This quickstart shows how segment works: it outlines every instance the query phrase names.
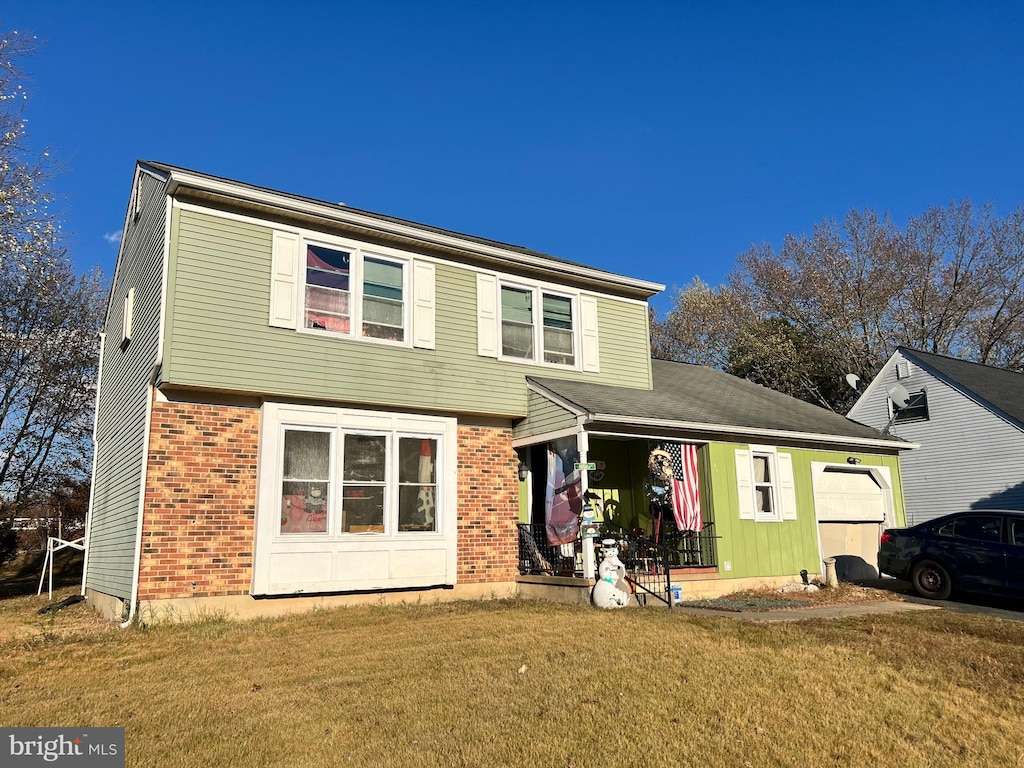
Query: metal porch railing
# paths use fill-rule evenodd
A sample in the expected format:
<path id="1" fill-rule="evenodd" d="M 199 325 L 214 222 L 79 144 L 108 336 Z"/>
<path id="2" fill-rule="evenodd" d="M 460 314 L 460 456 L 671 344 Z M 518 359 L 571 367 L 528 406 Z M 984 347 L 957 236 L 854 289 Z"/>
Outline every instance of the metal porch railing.
<path id="1" fill-rule="evenodd" d="M 719 537 L 714 535 L 713 523 L 707 523 L 701 532 L 672 532 L 656 545 L 649 536 L 625 531 L 617 526 L 606 526 L 601 538 L 614 538 L 619 544 L 619 558 L 626 567 L 628 580 L 633 588 L 639 603 L 646 604 L 648 596 L 672 606 L 672 570 L 686 568 L 715 568 L 717 564 L 713 541 Z M 519 571 L 525 575 L 543 575 L 582 576 L 576 555 L 580 547 L 580 541 L 571 547 L 572 555 L 567 555 L 570 545 L 564 547 L 548 545 L 545 525 L 519 523 L 518 527 L 519 539 Z M 594 543 L 599 549 L 600 539 Z"/>

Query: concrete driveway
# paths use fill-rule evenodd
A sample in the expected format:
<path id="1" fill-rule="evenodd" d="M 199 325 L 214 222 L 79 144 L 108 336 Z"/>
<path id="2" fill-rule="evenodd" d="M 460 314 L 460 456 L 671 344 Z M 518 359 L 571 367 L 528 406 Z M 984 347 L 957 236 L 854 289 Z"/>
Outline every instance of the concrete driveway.
<path id="1" fill-rule="evenodd" d="M 923 598 L 915 594 L 909 582 L 891 578 L 884 578 L 860 582 L 862 586 L 890 591 L 901 595 L 908 603 L 959 612 L 980 614 L 996 618 L 1014 621 L 1024 621 L 1024 601 L 1007 598 L 983 595 L 954 595 L 950 600 L 940 601 Z"/>

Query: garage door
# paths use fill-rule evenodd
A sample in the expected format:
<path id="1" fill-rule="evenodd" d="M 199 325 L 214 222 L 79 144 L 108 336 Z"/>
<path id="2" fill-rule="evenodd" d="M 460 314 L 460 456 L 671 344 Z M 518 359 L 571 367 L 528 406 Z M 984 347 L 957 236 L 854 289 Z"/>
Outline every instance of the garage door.
<path id="1" fill-rule="evenodd" d="M 885 520 L 887 490 L 882 487 L 870 470 L 856 470 L 839 467 L 828 467 L 814 476 L 814 496 L 823 558 L 835 557 L 838 578 L 847 582 L 877 577 L 877 555 L 880 533 Z"/>

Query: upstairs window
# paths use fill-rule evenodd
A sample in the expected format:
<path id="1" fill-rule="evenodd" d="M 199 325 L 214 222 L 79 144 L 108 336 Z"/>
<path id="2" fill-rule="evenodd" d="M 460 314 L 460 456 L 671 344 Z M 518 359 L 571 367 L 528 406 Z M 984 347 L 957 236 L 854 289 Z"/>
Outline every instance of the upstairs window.
<path id="1" fill-rule="evenodd" d="M 364 337 L 397 341 L 404 341 L 404 267 L 402 263 L 369 256 L 363 260 L 363 312 L 362 333 Z"/>
<path id="2" fill-rule="evenodd" d="M 544 361 L 557 364 L 571 366 L 575 364 L 572 302 L 570 298 L 547 294 L 543 294 L 543 327 Z"/>
<path id="3" fill-rule="evenodd" d="M 351 335 L 357 327 L 359 336 L 372 339 L 401 342 L 406 340 L 407 313 L 406 308 L 406 262 L 363 253 L 359 251 L 306 243 L 305 255 L 304 328 Z"/>
<path id="4" fill-rule="evenodd" d="M 346 334 L 350 333 L 350 279 L 352 256 L 351 252 L 308 244 L 306 254 L 305 327 Z"/>
<path id="5" fill-rule="evenodd" d="M 534 359 L 533 291 L 522 289 L 502 286 L 501 295 L 502 355 L 525 359 Z"/>
<path id="6" fill-rule="evenodd" d="M 500 290 L 501 300 L 501 353 L 503 357 L 568 366 L 576 366 L 574 300 L 570 297 L 547 292 L 540 289 L 508 285 L 502 285 Z"/>

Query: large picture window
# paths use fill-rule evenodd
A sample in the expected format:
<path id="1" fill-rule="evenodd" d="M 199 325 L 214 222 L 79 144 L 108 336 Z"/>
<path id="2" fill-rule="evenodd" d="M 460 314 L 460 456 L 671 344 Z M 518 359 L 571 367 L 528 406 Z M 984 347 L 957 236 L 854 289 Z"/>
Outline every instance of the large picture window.
<path id="1" fill-rule="evenodd" d="M 252 591 L 255 595 L 310 594 L 340 591 L 427 587 L 457 583 L 457 506 L 458 431 L 456 418 L 265 402 L 260 443 L 258 502 Z"/>
<path id="2" fill-rule="evenodd" d="M 437 474 L 438 438 L 405 436 L 400 433 L 374 435 L 321 430 L 284 428 L 283 432 L 281 464 L 281 515 L 279 533 L 286 536 L 294 534 L 342 534 L 437 532 L 437 502 L 439 491 Z M 332 467 L 340 453 L 340 483 L 332 482 Z M 335 498 L 336 489 L 340 489 L 340 498 Z"/>
<path id="3" fill-rule="evenodd" d="M 306 243 L 305 255 L 304 328 L 352 336 L 357 328 L 359 336 L 373 339 L 401 342 L 406 341 L 407 312 L 405 307 L 407 262 L 363 253 L 358 249 L 346 249 Z"/>
<path id="4" fill-rule="evenodd" d="M 576 340 L 574 302 L 571 297 L 548 292 L 541 289 L 510 285 L 501 285 L 501 352 L 504 357 L 543 362 L 572 367 L 576 361 Z"/>

